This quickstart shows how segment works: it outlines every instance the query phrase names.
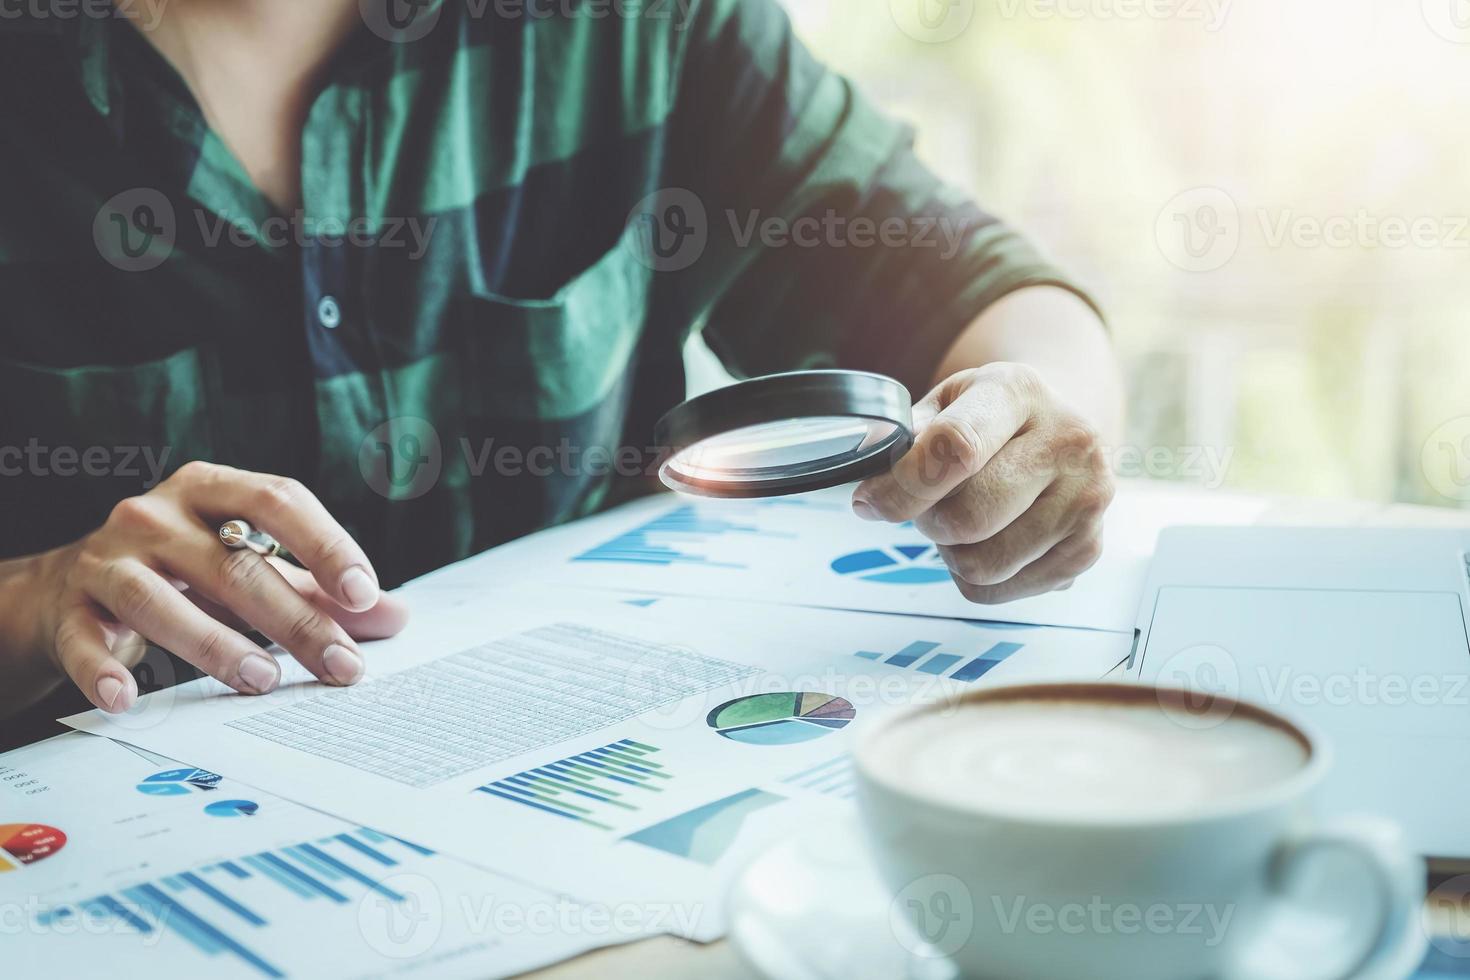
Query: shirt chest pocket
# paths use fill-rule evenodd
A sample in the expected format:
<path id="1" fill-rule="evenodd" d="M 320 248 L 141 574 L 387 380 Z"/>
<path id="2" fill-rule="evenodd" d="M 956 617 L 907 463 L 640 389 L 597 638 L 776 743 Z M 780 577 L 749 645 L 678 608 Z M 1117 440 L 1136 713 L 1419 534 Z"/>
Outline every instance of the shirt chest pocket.
<path id="1" fill-rule="evenodd" d="M 147 491 L 189 459 L 210 457 L 214 447 L 208 410 L 206 357 L 193 347 L 154 361 L 125 366 L 46 367 L 0 357 L 0 500 L 4 500 L 0 545 L 9 554 L 31 553 L 71 540 L 101 525 L 115 501 Z"/>
<path id="2" fill-rule="evenodd" d="M 471 418 L 479 421 L 569 419 L 585 415 L 616 394 L 633 358 L 647 321 L 651 271 L 639 258 L 634 237 L 636 229 L 630 229 L 607 253 L 544 300 L 515 299 L 491 293 L 474 292 L 463 299 L 457 312 L 462 348 L 466 407 Z"/>

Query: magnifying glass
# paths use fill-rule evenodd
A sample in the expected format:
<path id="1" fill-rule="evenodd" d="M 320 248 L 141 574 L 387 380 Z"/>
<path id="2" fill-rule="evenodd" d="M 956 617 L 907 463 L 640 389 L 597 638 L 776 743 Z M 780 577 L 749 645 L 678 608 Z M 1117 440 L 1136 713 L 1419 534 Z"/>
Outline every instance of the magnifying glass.
<path id="1" fill-rule="evenodd" d="M 658 475 L 666 486 L 683 493 L 720 498 L 753 498 L 793 494 L 841 485 L 887 471 L 913 444 L 911 395 L 901 383 L 880 374 L 842 370 L 818 370 L 771 375 L 727 386 L 690 399 L 666 413 L 655 427 L 656 443 L 669 451 Z"/>

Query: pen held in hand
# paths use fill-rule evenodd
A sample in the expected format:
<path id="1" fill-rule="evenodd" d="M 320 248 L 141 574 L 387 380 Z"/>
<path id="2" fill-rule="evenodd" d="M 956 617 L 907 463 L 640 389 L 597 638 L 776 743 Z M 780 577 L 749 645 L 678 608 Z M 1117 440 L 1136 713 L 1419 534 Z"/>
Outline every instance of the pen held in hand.
<path id="1" fill-rule="evenodd" d="M 248 548 L 265 557 L 279 557 L 296 564 L 294 556 L 268 533 L 254 528 L 243 519 L 233 519 L 222 524 L 219 529 L 219 538 L 226 547 L 233 549 Z"/>

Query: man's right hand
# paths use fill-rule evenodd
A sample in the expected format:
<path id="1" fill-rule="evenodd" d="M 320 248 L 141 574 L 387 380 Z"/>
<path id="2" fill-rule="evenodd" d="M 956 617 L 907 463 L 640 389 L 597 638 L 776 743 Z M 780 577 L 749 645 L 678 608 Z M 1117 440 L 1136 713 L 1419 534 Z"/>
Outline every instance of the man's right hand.
<path id="1" fill-rule="evenodd" d="M 391 636 L 406 625 L 407 609 L 382 592 L 367 556 L 308 489 L 293 480 L 192 461 L 147 494 L 120 501 L 102 528 L 70 545 L 8 564 L 0 622 L 0 639 L 7 659 L 50 660 L 100 709 L 120 713 L 135 703 L 138 689 L 127 667 L 142 655 L 142 638 L 164 648 L 243 694 L 265 693 L 275 688 L 281 676 L 276 660 L 243 635 L 253 628 L 281 646 L 325 683 L 351 685 L 363 675 L 363 658 L 355 640 Z M 306 571 L 246 549 L 228 550 L 217 536 L 220 523 L 238 517 L 273 536 L 306 567 Z"/>

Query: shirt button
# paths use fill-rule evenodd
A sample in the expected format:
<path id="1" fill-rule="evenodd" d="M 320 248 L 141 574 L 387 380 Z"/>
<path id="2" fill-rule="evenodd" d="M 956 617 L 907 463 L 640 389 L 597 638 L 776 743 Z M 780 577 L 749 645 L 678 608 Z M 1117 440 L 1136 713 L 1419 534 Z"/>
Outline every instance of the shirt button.
<path id="1" fill-rule="evenodd" d="M 341 310 L 334 297 L 328 295 L 322 297 L 318 303 L 317 312 L 318 319 L 321 326 L 327 329 L 334 329 L 341 324 Z"/>

